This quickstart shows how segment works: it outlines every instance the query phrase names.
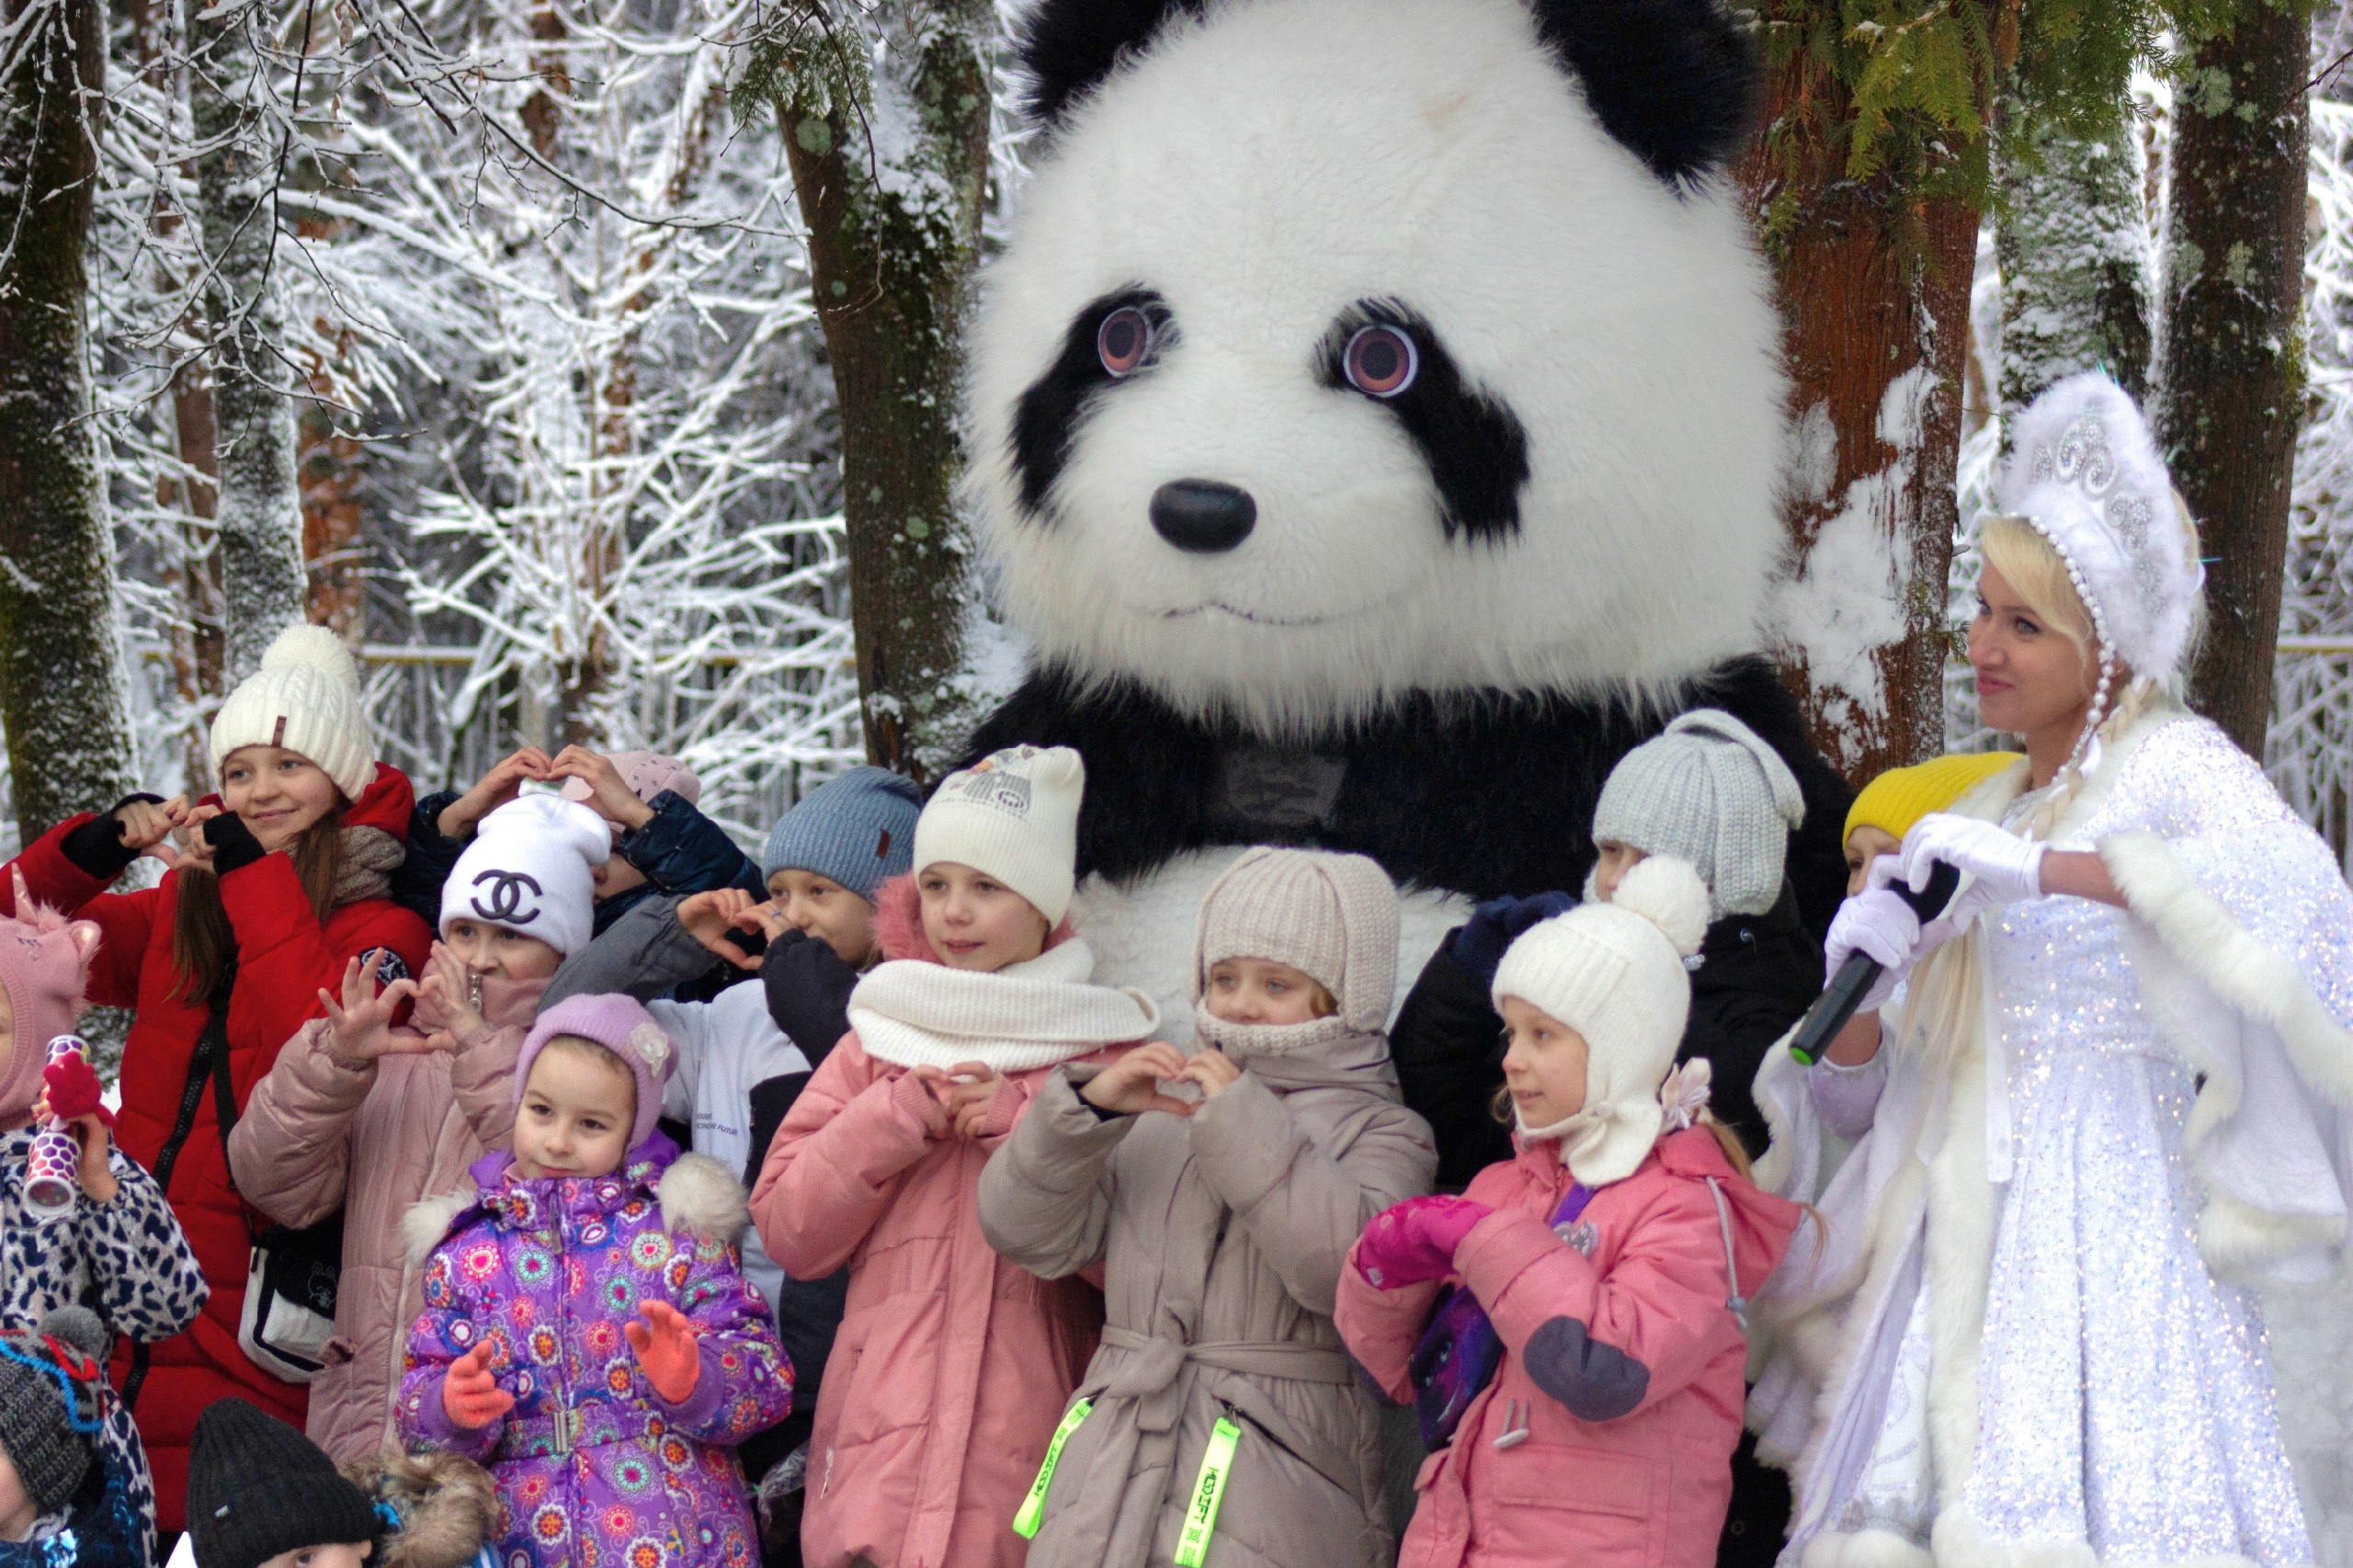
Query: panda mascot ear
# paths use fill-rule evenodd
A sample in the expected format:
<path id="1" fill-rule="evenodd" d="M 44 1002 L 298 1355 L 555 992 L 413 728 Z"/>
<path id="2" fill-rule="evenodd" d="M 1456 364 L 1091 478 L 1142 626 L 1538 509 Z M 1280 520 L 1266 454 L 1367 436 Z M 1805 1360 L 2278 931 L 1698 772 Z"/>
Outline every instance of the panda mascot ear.
<path id="1" fill-rule="evenodd" d="M 1584 92 L 1586 101 L 1608 134 L 1637 154 L 1663 182 L 1678 187 L 1717 171 L 1729 162 L 1752 127 L 1759 76 L 1756 51 L 1715 0 L 1529 0 L 1537 31 Z M 1019 53 L 1031 79 L 1029 107 L 1037 123 L 1055 129 L 1077 101 L 1109 75 L 1126 54 L 1141 52 L 1171 18 L 1201 17 L 1208 0 L 1038 0 L 1021 25 Z"/>
<path id="2" fill-rule="evenodd" d="M 1199 17 L 1206 0 L 1039 0 L 1020 24 L 1018 53 L 1032 80 L 1029 106 L 1038 124 L 1057 128 L 1074 102 L 1112 73 L 1124 51 L 1139 51 L 1171 16 Z"/>
<path id="3" fill-rule="evenodd" d="M 1757 105 L 1761 74 L 1753 43 L 1713 0 L 1534 0 L 1532 7 L 1540 34 L 1582 86 L 1587 105 L 1608 134 L 1639 156 L 1663 182 L 1681 187 L 1728 165 L 1751 130 Z"/>

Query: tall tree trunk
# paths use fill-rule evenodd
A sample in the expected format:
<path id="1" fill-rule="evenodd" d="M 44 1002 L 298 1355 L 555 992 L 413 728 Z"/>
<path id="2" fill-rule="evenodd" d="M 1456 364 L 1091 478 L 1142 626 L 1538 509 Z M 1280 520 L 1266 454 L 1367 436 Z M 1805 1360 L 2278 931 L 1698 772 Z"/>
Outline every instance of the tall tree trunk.
<path id="1" fill-rule="evenodd" d="M 189 71 L 190 114 L 198 144 L 199 221 L 211 273 L 207 292 L 219 472 L 216 509 L 226 622 L 226 678 L 233 685 L 253 672 L 275 635 L 304 619 L 307 585 L 302 552 L 302 516 L 296 477 L 295 369 L 290 360 L 282 280 L 277 272 L 276 142 L 269 131 L 269 64 L 255 43 L 271 28 L 272 12 L 259 0 L 225 0 L 195 9 L 189 19 L 194 61 Z"/>
<path id="2" fill-rule="evenodd" d="M 866 20 L 882 41 L 870 79 L 860 80 L 862 49 L 852 11 L 810 12 L 810 53 L 777 88 L 778 108 L 810 239 L 813 282 L 834 374 L 839 413 L 852 613 L 869 756 L 921 780 L 936 777 L 957 751 L 974 716 L 966 651 L 978 614 L 969 539 L 953 495 L 961 461 L 954 424 L 962 366 L 961 335 L 979 244 L 986 180 L 990 95 L 987 52 L 995 17 L 990 0 L 884 0 Z M 822 77 L 832 90 L 809 90 Z"/>
<path id="3" fill-rule="evenodd" d="M 2152 241 L 2144 195 L 2144 161 L 2136 127 L 2126 107 L 2127 82 L 2112 84 L 2119 114 L 2104 134 L 2086 137 L 2059 125 L 2039 94 L 2014 75 L 1995 108 L 1998 187 L 1995 238 L 2001 273 L 2000 406 L 2006 416 L 2015 415 L 2052 383 L 2082 370 L 2102 369 L 2138 402 L 2148 392 L 2154 313 L 2150 273 Z"/>
<path id="4" fill-rule="evenodd" d="M 1955 485 L 1978 211 L 1957 198 L 1920 198 L 1889 176 L 1850 177 L 1844 139 L 1823 130 L 1851 119 L 1851 104 L 1831 73 L 1801 51 L 1768 75 L 1767 121 L 1791 124 L 1793 159 L 1785 163 L 1762 142 L 1740 168 L 1741 184 L 1756 212 L 1775 214 L 1766 243 L 1783 316 L 1795 460 L 1782 506 L 1793 544 L 1792 574 L 1780 591 L 1778 614 L 1785 675 L 1806 708 L 1818 745 L 1853 780 L 1942 751 L 1947 576 L 1956 518 Z"/>
<path id="5" fill-rule="evenodd" d="M 97 176 L 97 133 L 105 87 L 105 11 L 100 0 L 7 0 L 0 8 L 0 59 L 13 52 L 13 67 L 0 85 L 0 723 L 6 730 L 14 807 L 21 838 L 28 840 L 76 811 L 104 809 L 135 786 L 126 678 L 117 624 L 112 542 L 93 429 L 85 304 L 85 247 Z"/>
<path id="6" fill-rule="evenodd" d="M 2209 635 L 2190 680 L 2191 701 L 2250 753 L 2260 757 L 2270 706 L 2295 444 L 2301 422 L 2304 362 L 2300 320 L 2306 199 L 2310 17 L 2302 6 L 2255 0 L 2243 7 L 2234 29 L 2199 47 L 2176 86 L 2167 173 L 2165 297 L 2155 429 L 2178 488 L 2200 523 L 2208 565 Z"/>

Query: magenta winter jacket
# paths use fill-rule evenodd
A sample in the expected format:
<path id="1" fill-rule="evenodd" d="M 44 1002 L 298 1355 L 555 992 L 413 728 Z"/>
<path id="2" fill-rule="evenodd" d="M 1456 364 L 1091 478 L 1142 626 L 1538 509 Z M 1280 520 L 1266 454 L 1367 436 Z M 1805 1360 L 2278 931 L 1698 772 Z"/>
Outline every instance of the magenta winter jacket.
<path id="1" fill-rule="evenodd" d="M 1705 1568 L 1713 1563 L 1731 1492 L 1730 1460 L 1742 1427 L 1745 1337 L 1728 1301 L 1725 1236 L 1707 1178 L 1713 1177 L 1726 1199 L 1742 1296 L 1753 1292 L 1779 1262 L 1798 1225 L 1800 1210 L 1738 1177 L 1710 1133 L 1695 1129 L 1664 1137 L 1632 1176 L 1597 1190 L 1581 1215 L 1592 1226 L 1590 1260 L 1548 1224 L 1571 1183 L 1551 1142 L 1481 1171 L 1464 1196 L 1493 1207 L 1455 1253 L 1459 1275 L 1489 1313 L 1506 1351 L 1496 1376 L 1466 1411 L 1452 1444 L 1428 1456 L 1415 1480 L 1417 1505 L 1399 1558 L 1400 1568 L 1518 1568 L 1575 1562 L 1579 1568 Z M 1440 1282 L 1382 1291 L 1363 1278 L 1354 1248 L 1340 1279 L 1335 1320 L 1348 1348 L 1394 1398 L 1411 1400 L 1407 1364 Z"/>
<path id="2" fill-rule="evenodd" d="M 604 1177 L 506 1182 L 510 1153 L 489 1153 L 471 1169 L 479 1191 L 442 1226 L 448 1208 L 428 1202 L 411 1211 L 418 1228 L 446 1233 L 425 1268 L 425 1310 L 412 1328 L 398 1414 L 404 1437 L 461 1453 L 491 1468 L 500 1494 L 497 1560 L 543 1568 L 752 1568 L 758 1540 L 733 1446 L 790 1413 L 792 1378 L 764 1299 L 743 1278 L 733 1242 L 747 1220 L 740 1184 L 713 1160 L 687 1154 L 658 1132 L 631 1150 L 622 1171 Z M 668 1301 L 699 1326 L 701 1375 L 687 1402 L 673 1406 L 652 1390 L 621 1331 L 644 1300 Z M 517 1402 L 509 1415 L 475 1434 L 452 1428 L 440 1403 L 448 1366 L 485 1338 L 494 1346 L 491 1368 Z"/>

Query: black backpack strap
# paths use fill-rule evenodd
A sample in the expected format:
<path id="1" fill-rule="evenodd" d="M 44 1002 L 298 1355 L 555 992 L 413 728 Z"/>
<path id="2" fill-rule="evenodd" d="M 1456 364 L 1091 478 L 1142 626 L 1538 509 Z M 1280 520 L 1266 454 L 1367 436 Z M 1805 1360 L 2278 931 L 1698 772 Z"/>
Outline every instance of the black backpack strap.
<path id="1" fill-rule="evenodd" d="M 233 1096 L 229 1093 L 228 1065 L 230 1054 L 227 1022 L 235 973 L 233 963 L 225 969 L 209 1001 L 210 1018 L 191 1054 L 188 1074 L 172 1129 L 159 1152 L 151 1175 L 168 1204 L 170 1183 L 178 1158 L 192 1131 L 208 1078 L 213 1081 L 229 1117 L 222 1129 L 225 1168 L 227 1131 L 234 1121 Z M 132 1340 L 131 1367 L 119 1397 L 127 1412 L 133 1407 L 149 1371 L 150 1347 L 145 1341 Z"/>

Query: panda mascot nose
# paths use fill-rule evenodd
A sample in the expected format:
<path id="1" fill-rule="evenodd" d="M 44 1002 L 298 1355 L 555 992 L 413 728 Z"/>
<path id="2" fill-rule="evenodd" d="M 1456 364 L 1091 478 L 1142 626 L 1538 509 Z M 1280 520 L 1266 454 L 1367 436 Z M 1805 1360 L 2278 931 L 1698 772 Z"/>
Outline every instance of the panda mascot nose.
<path id="1" fill-rule="evenodd" d="M 1250 494 L 1237 487 L 1211 481 L 1187 479 L 1164 483 L 1154 494 L 1149 511 L 1155 530 L 1176 549 L 1199 554 L 1233 550 L 1249 535 L 1256 523 L 1256 505 Z"/>

